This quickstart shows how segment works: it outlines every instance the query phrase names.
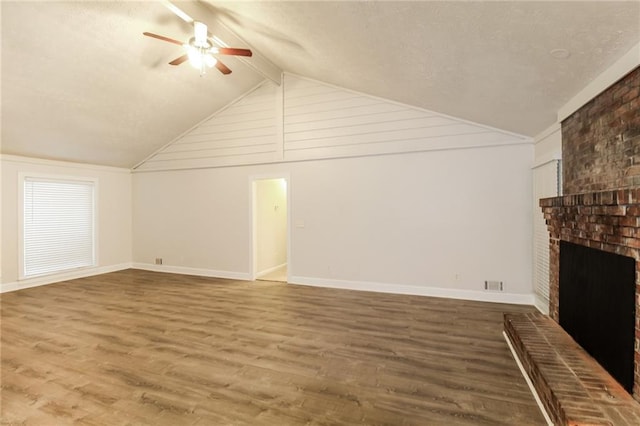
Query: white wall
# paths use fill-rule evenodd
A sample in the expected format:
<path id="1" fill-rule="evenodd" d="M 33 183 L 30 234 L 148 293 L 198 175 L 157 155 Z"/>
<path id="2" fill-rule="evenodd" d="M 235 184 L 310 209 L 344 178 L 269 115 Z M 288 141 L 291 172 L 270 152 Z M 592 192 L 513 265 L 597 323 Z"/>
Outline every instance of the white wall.
<path id="1" fill-rule="evenodd" d="M 279 88 L 267 83 L 183 135 L 136 167 L 134 178 L 134 262 L 136 267 L 250 280 L 253 272 L 251 199 L 250 178 L 255 175 L 284 174 L 290 176 L 290 281 L 306 284 L 494 300 L 532 302 L 531 271 L 531 172 L 533 149 L 530 138 L 288 74 Z M 505 293 L 484 293 L 484 280 L 504 281 Z M 242 151 L 229 150 L 229 143 L 242 145 Z M 154 265 L 155 258 L 162 258 L 162 265 Z M 270 147 L 262 153 L 262 142 Z"/>
<path id="2" fill-rule="evenodd" d="M 534 165 L 539 165 L 554 160 L 562 158 L 562 146 L 561 123 L 555 123 L 554 124 L 538 135 L 534 139 L 534 144 L 535 148 L 534 153 Z"/>
<path id="3" fill-rule="evenodd" d="M 134 263 L 139 267 L 239 278 L 249 278 L 251 255 L 250 220 L 250 175 L 288 173 L 290 177 L 291 250 L 289 267 L 293 282 L 316 285 L 503 301 L 532 303 L 531 270 L 531 187 L 532 145 L 518 145 L 416 153 L 209 169 L 134 173 L 133 179 Z M 485 279 L 505 281 L 505 293 L 483 292 Z M 160 268 L 152 264 L 156 257 L 162 257 L 164 265 Z"/>
<path id="4" fill-rule="evenodd" d="M 256 233 L 256 275 L 262 275 L 287 262 L 287 196 L 286 181 L 281 177 L 280 179 L 266 179 L 256 180 L 255 204 L 254 208 Z"/>
<path id="5" fill-rule="evenodd" d="M 166 265 L 182 268 L 180 272 L 197 273 L 201 271 L 207 275 L 243 279 L 248 279 L 249 263 L 248 252 L 250 245 L 249 223 L 250 218 L 250 182 L 243 168 L 218 168 L 175 172 L 138 173 L 133 175 L 133 261 L 139 266 L 151 266 L 156 258 L 162 258 L 164 267 L 158 270 L 167 270 Z"/>
<path id="6" fill-rule="evenodd" d="M 129 170 L 109 167 L 94 166 L 3 155 L 1 159 L 2 237 L 2 291 L 6 291 L 81 276 L 91 275 L 129 267 L 131 262 L 132 235 L 131 230 L 131 174 Z M 18 281 L 19 271 L 18 241 L 19 217 L 18 218 L 19 173 L 27 173 L 94 178 L 98 179 L 98 194 L 97 229 L 98 235 L 97 258 L 98 262 L 97 267 L 68 274 L 59 274 L 40 278 Z"/>

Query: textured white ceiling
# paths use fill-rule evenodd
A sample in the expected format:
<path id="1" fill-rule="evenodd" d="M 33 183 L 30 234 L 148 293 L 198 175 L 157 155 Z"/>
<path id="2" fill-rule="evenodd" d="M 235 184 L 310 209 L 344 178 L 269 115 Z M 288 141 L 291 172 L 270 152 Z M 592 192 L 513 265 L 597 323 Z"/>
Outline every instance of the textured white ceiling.
<path id="1" fill-rule="evenodd" d="M 187 63 L 177 67 L 169 66 L 168 62 L 183 54 L 182 47 L 142 36 L 144 30 L 183 40 L 189 39 L 190 28 L 158 2 L 8 2 L 2 1 L 2 152 L 6 153 L 107 165 L 131 167 L 154 151 L 262 81 L 262 77 L 232 58 L 223 60 L 234 72 L 226 77 L 213 69 L 203 77 Z"/>
<path id="2" fill-rule="evenodd" d="M 283 70 L 337 85 L 527 135 L 535 135 L 554 122 L 557 109 L 640 40 L 640 1 L 614 2 L 394 2 L 209 2 L 207 16 L 196 16 L 214 27 L 216 17 Z M 263 78 L 232 57 L 224 61 L 235 71 L 228 77 L 212 71 L 202 78 L 187 63 L 175 68 L 165 64 L 181 54 L 180 47 L 141 36 L 144 30 L 184 40 L 189 37 L 189 27 L 158 2 L 12 2 L 2 2 L 2 153 L 130 167 L 257 84 Z M 566 48 L 572 55 L 561 61 L 550 55 L 551 49 Z"/>
<path id="3" fill-rule="evenodd" d="M 356 90 L 531 136 L 539 133 L 554 122 L 556 111 L 574 95 L 640 40 L 640 2 L 519 1 L 497 2 L 442 1 L 380 2 L 216 2 L 219 17 L 284 70 Z M 567 49 L 572 56 L 564 60 L 555 59 L 549 52 L 555 49 Z"/>

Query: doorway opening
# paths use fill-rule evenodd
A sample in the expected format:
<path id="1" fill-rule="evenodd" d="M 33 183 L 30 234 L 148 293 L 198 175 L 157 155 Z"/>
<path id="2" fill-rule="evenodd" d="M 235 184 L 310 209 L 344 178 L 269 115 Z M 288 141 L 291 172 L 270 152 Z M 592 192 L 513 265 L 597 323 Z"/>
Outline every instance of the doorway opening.
<path id="1" fill-rule="evenodd" d="M 287 282 L 289 269 L 288 242 L 288 181 L 286 177 L 275 177 L 273 178 L 253 178 L 252 183 L 253 208 L 252 223 L 252 245 L 253 263 L 252 274 L 253 278 L 258 280 Z"/>

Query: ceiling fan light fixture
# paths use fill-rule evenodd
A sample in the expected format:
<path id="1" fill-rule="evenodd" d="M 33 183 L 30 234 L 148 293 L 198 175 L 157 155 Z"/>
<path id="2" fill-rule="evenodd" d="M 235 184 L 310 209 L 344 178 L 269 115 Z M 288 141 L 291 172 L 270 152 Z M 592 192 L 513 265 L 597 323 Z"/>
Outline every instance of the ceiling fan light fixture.
<path id="1" fill-rule="evenodd" d="M 187 54 L 188 54 L 189 61 L 191 65 L 195 68 L 199 70 L 201 70 L 203 65 L 203 55 L 201 51 L 197 48 L 193 46 L 189 46 Z"/>
<path id="2" fill-rule="evenodd" d="M 207 54 L 205 55 L 204 56 L 204 61 L 206 65 L 210 68 L 214 67 L 216 65 L 217 61 L 217 59 L 212 56 L 213 55 Z"/>
<path id="3" fill-rule="evenodd" d="M 215 66 L 218 60 L 210 54 L 206 49 L 202 48 L 198 48 L 193 46 L 189 46 L 188 51 L 188 58 L 191 65 L 195 68 L 199 70 L 201 74 L 205 74 L 205 67 L 211 68 Z"/>

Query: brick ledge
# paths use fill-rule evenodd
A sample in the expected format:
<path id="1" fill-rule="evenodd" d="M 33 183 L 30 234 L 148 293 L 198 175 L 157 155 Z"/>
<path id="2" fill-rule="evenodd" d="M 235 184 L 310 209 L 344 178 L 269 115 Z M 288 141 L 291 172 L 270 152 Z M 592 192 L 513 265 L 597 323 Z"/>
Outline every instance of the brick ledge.
<path id="1" fill-rule="evenodd" d="M 553 423 L 557 425 L 601 425 L 632 426 L 640 424 L 640 405 L 622 387 L 555 322 L 549 317 L 539 313 L 505 314 L 504 323 L 505 332 L 511 343 Z"/>

